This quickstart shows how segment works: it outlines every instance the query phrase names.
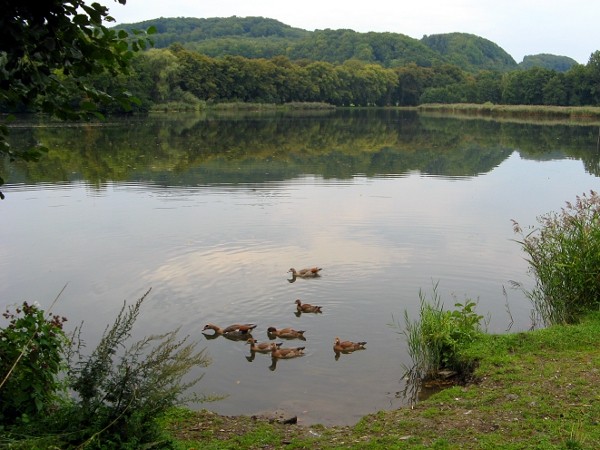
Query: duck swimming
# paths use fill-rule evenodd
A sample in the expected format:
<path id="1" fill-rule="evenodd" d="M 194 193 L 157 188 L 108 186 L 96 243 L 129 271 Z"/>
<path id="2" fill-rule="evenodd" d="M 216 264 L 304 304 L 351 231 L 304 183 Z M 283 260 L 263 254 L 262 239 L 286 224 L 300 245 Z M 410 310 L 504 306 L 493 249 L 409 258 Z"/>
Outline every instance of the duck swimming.
<path id="1" fill-rule="evenodd" d="M 301 313 L 322 313 L 322 307 L 320 306 L 313 305 L 306 303 L 303 304 L 300 299 L 296 299 L 295 302 L 297 306 L 297 311 Z"/>
<path id="2" fill-rule="evenodd" d="M 276 337 L 286 339 L 296 339 L 307 340 L 304 336 L 305 330 L 296 330 L 292 328 L 287 328 L 277 329 L 274 327 L 268 327 L 267 332 L 270 338 Z"/>
<path id="3" fill-rule="evenodd" d="M 319 272 L 323 269 L 318 267 L 313 267 L 311 268 L 307 268 L 301 269 L 297 271 L 296 269 L 292 268 L 289 269 L 288 273 L 291 273 L 294 278 L 298 277 L 301 278 L 305 278 L 318 277 L 320 276 Z"/>
<path id="4" fill-rule="evenodd" d="M 336 354 L 343 353 L 350 353 L 354 351 L 359 350 L 365 349 L 366 342 L 341 341 L 339 337 L 336 337 L 334 341 L 333 349 Z"/>
<path id="5" fill-rule="evenodd" d="M 249 335 L 250 333 L 257 325 L 253 324 L 235 324 L 222 328 L 218 326 L 211 323 L 204 326 L 203 331 L 209 330 L 213 330 L 215 335 Z"/>

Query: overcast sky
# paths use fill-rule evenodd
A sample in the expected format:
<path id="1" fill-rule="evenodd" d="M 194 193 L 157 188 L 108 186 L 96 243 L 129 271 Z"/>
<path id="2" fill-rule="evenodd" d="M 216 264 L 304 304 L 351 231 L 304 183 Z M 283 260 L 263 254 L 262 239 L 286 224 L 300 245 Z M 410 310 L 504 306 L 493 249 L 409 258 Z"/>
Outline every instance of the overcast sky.
<path id="1" fill-rule="evenodd" d="M 117 24 L 138 22 L 163 17 L 193 17 L 197 18 L 258 16 L 275 19 L 288 25 L 306 30 L 343 28 L 363 32 L 373 31 L 401 33 L 420 40 L 425 35 L 453 32 L 471 33 L 490 40 L 500 46 L 519 63 L 525 55 L 544 53 L 568 56 L 583 64 L 587 63 L 591 53 L 600 49 L 600 0 L 416 0 L 412 1 L 390 0 L 315 0 L 288 1 L 284 0 L 127 0 L 126 6 L 110 0 L 98 0 L 108 7 Z"/>

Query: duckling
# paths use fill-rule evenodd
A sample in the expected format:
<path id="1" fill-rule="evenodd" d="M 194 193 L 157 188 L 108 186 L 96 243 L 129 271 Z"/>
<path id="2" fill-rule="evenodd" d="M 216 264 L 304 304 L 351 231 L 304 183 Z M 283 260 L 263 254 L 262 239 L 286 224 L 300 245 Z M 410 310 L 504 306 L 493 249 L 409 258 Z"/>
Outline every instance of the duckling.
<path id="1" fill-rule="evenodd" d="M 300 299 L 298 299 L 294 301 L 297 305 L 297 311 L 301 313 L 322 313 L 322 307 L 320 306 L 313 305 L 306 303 L 303 304 Z"/>
<path id="2" fill-rule="evenodd" d="M 273 343 L 269 342 L 265 342 L 259 343 L 253 338 L 248 338 L 247 342 L 250 346 L 250 350 L 253 352 L 265 353 L 269 353 L 271 352 L 271 348 Z M 276 346 L 279 347 L 283 344 L 281 343 L 275 343 Z"/>
<path id="3" fill-rule="evenodd" d="M 215 335 L 248 335 L 258 325 L 252 324 L 234 324 L 224 328 L 222 328 L 211 323 L 208 323 L 203 329 L 203 331 L 208 330 L 213 330 Z"/>
<path id="4" fill-rule="evenodd" d="M 359 350 L 365 349 L 365 346 L 367 342 L 363 341 L 364 342 L 341 341 L 339 337 L 336 337 L 334 341 L 333 349 L 336 354 L 343 353 L 350 353 L 354 351 Z"/>
<path id="5" fill-rule="evenodd" d="M 291 273 L 294 278 L 298 277 L 301 278 L 307 278 L 318 277 L 320 276 L 319 272 L 323 269 L 318 267 L 317 267 L 314 267 L 310 268 L 305 268 L 297 271 L 296 269 L 292 268 L 289 269 L 288 273 Z"/>
<path id="6" fill-rule="evenodd" d="M 272 358 L 282 359 L 295 358 L 293 357 L 303 356 L 305 347 L 286 348 L 282 348 L 278 347 L 276 343 L 271 343 L 271 352 Z"/>
<path id="7" fill-rule="evenodd" d="M 284 339 L 297 339 L 306 340 L 305 335 L 304 337 L 305 330 L 296 330 L 292 328 L 287 328 L 277 329 L 274 327 L 270 327 L 266 330 L 270 338 L 276 337 Z"/>

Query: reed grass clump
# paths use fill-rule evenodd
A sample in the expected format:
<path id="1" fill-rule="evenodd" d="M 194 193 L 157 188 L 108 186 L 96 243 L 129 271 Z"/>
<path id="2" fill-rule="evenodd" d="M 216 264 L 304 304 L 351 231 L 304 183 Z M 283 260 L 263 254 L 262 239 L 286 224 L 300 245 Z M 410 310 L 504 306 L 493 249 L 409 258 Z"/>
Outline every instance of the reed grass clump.
<path id="1" fill-rule="evenodd" d="M 567 324 L 576 323 L 588 312 L 600 310 L 600 196 L 592 190 L 577 197 L 574 203 L 567 202 L 560 212 L 551 212 L 537 218 L 540 227 L 529 226 L 525 232 L 518 222 L 513 220 L 514 232 L 521 237 L 517 241 L 528 256 L 529 270 L 535 278 L 534 289 L 525 293 L 532 302 L 536 314 L 543 325 Z"/>
<path id="2" fill-rule="evenodd" d="M 465 359 L 460 353 L 464 348 L 482 334 L 481 325 L 483 317 L 475 312 L 476 303 L 468 299 L 463 303 L 454 303 L 455 309 L 445 311 L 435 283 L 432 296 L 429 301 L 423 292 L 419 291 L 420 305 L 419 319 L 411 320 L 406 309 L 404 315 L 405 326 L 402 332 L 407 338 L 408 351 L 414 366 L 406 371 L 419 380 L 436 379 L 443 370 L 457 372 L 461 377 L 472 370 L 473 362 Z"/>

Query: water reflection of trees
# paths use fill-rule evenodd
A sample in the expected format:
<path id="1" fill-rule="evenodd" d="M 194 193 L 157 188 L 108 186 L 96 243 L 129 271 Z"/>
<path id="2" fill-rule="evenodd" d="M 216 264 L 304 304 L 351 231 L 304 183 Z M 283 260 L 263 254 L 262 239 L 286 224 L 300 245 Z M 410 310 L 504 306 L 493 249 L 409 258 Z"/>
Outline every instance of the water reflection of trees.
<path id="1" fill-rule="evenodd" d="M 597 126 L 548 125 L 420 116 L 415 112 L 392 110 L 357 110 L 315 115 L 281 115 L 269 114 L 226 117 L 201 115 L 164 115 L 114 120 L 107 123 L 67 127 L 14 128 L 11 132 L 11 143 L 17 147 L 39 142 L 51 150 L 39 163 L 19 163 L 10 167 L 9 183 L 58 182 L 84 180 L 92 185 L 101 186 L 108 181 L 135 181 L 166 185 L 192 186 L 216 183 L 253 183 L 285 180 L 304 174 L 312 174 L 326 178 L 349 178 L 358 174 L 369 176 L 402 176 L 413 171 L 440 176 L 469 177 L 488 172 L 517 150 L 523 158 L 539 160 L 571 158 L 580 159 L 589 173 L 600 176 L 600 153 L 596 150 Z"/>

